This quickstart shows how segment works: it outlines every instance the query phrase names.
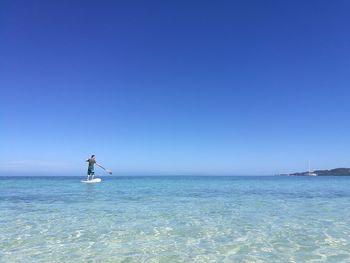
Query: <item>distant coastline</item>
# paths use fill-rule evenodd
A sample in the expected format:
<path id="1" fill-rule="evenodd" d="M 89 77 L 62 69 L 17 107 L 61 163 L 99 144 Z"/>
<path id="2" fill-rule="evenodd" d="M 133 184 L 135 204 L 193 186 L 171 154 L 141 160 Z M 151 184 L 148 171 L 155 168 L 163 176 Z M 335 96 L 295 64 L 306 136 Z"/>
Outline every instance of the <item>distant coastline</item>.
<path id="1" fill-rule="evenodd" d="M 318 170 L 312 171 L 312 173 L 317 175 L 318 176 L 350 176 L 350 168 L 334 168 L 336 169 L 324 170 Z M 277 176 L 310 176 L 309 173 L 311 173 L 307 171 L 305 172 L 299 172 L 287 174 L 280 174 Z"/>

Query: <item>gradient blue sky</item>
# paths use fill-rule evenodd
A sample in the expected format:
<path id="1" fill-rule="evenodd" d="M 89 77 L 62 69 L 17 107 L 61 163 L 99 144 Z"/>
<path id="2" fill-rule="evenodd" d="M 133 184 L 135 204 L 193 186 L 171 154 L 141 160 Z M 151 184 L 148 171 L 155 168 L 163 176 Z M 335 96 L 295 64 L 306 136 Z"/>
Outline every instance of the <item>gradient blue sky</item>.
<path id="1" fill-rule="evenodd" d="M 309 159 L 314 169 L 350 166 L 350 32 L 350 1 L 111 1 L 15 1 L 3 0 L 0 4 L 0 86 L 1 92 L 0 115 L 0 170 L 2 174 L 29 173 L 84 175 L 86 169 L 84 159 L 94 152 L 101 164 L 113 169 L 115 175 L 143 174 L 205 174 L 262 175 L 305 170 Z"/>

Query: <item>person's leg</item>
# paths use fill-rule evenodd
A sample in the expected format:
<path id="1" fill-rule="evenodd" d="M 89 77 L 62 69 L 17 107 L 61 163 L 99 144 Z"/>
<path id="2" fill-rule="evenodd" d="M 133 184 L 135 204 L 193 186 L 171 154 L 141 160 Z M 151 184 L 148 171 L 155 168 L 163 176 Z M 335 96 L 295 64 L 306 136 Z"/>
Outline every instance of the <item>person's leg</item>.
<path id="1" fill-rule="evenodd" d="M 91 170 L 92 169 L 88 168 L 87 179 L 88 182 L 90 180 Z"/>

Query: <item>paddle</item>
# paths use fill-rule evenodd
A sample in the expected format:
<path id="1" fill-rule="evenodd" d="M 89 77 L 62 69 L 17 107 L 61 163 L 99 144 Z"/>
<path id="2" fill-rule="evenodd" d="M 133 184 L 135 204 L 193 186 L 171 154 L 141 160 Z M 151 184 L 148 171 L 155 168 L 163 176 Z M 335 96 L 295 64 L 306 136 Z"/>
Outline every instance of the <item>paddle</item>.
<path id="1" fill-rule="evenodd" d="M 98 166 L 107 172 L 108 174 L 112 174 L 112 171 L 111 171 L 96 163 L 97 167 Z"/>

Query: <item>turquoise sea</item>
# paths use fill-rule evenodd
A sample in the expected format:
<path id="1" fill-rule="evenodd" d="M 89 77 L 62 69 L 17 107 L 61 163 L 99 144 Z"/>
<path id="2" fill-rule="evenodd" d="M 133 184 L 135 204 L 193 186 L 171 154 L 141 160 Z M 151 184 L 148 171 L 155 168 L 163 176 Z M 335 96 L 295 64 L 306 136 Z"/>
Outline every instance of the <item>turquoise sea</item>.
<path id="1" fill-rule="evenodd" d="M 82 177 L 0 177 L 0 262 L 167 262 L 336 262 L 350 262 L 350 177 L 167 177 L 118 177 L 104 176 L 102 183 L 91 185 L 81 184 Z"/>

